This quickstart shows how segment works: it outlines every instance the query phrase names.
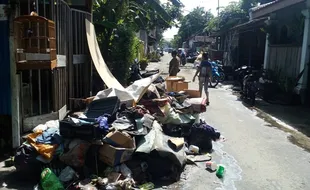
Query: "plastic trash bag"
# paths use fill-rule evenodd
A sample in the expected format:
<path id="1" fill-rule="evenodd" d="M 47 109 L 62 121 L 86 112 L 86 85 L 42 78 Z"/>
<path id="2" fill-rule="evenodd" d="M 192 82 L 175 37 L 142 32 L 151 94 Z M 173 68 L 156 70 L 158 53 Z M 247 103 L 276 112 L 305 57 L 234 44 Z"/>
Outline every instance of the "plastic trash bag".
<path id="1" fill-rule="evenodd" d="M 75 175 L 75 171 L 69 166 L 66 167 L 66 168 L 62 170 L 59 176 L 59 180 L 62 182 L 67 182 L 71 181 L 74 177 Z"/>

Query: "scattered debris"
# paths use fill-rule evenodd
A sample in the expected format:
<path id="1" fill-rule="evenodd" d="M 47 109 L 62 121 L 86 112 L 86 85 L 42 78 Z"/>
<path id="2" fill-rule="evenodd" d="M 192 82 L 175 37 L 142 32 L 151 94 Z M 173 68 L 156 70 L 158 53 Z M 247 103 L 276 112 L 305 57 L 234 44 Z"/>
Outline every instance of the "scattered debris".
<path id="1" fill-rule="evenodd" d="M 199 114 L 206 111 L 205 99 L 196 97 L 190 89 L 183 92 L 167 92 L 159 85 L 149 85 L 151 81 L 155 82 L 154 77 L 149 79 L 143 79 L 148 85 L 142 84 L 144 81 L 136 82 L 135 85 L 141 84 L 147 92 L 136 91 L 131 87 L 131 98 L 127 99 L 129 95 L 122 90 L 110 89 L 100 92 L 94 97 L 88 98 L 88 107 L 85 111 L 72 114 L 60 121 L 57 120 L 38 125 L 17 150 L 15 159 L 11 159 L 19 172 L 31 172 L 36 176 L 41 175 L 41 180 L 34 189 L 104 189 L 115 190 L 137 188 L 147 190 L 155 188 L 152 180 L 167 180 L 175 182 L 181 179 L 186 180 L 186 176 L 181 176 L 185 164 L 192 164 L 197 166 L 197 162 L 204 162 L 212 160 L 212 156 L 204 153 L 212 150 L 212 141 L 223 140 L 218 131 L 199 118 Z M 218 165 L 216 175 L 224 177 L 224 166 Z M 212 169 L 216 168 L 213 162 L 207 162 L 206 166 Z M 167 185 L 161 188 L 168 189 Z M 3 187 L 8 186 L 3 182 Z"/>

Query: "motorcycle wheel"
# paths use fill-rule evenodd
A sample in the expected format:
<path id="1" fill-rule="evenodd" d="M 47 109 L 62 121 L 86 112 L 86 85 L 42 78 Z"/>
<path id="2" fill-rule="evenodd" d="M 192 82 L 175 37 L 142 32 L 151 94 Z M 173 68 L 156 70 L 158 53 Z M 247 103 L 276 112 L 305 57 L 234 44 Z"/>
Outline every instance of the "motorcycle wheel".
<path id="1" fill-rule="evenodd" d="M 224 73 L 222 72 L 218 73 L 220 74 L 219 81 L 222 82 L 224 81 L 226 77 Z"/>
<path id="2" fill-rule="evenodd" d="M 255 92 L 251 91 L 250 92 L 250 97 L 249 97 L 251 102 L 251 106 L 254 106 L 255 105 L 255 101 L 256 97 Z"/>
<path id="3" fill-rule="evenodd" d="M 212 81 L 210 81 L 209 86 L 213 88 L 214 88 L 218 85 L 219 81 L 218 77 L 212 77 Z"/>

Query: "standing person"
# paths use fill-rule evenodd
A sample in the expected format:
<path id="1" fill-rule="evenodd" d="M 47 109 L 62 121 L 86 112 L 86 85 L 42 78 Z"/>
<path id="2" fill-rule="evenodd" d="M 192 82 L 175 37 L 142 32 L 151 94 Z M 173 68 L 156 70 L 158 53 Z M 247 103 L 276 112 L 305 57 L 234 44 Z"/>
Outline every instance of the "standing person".
<path id="1" fill-rule="evenodd" d="M 197 68 L 197 70 L 193 78 L 193 82 L 194 82 L 197 75 L 199 74 L 199 85 L 200 97 L 202 94 L 202 88 L 204 87 L 205 92 L 207 99 L 207 105 L 209 105 L 209 98 L 208 85 L 210 80 L 212 80 L 212 68 L 211 64 L 208 60 L 208 55 L 207 53 L 203 53 L 202 56 L 202 60 L 200 64 Z"/>
<path id="2" fill-rule="evenodd" d="M 177 74 L 180 70 L 179 71 L 180 60 L 177 56 L 177 51 L 173 50 L 175 51 L 172 51 L 171 56 L 172 54 L 172 58 L 169 64 L 169 76 L 176 76 Z"/>

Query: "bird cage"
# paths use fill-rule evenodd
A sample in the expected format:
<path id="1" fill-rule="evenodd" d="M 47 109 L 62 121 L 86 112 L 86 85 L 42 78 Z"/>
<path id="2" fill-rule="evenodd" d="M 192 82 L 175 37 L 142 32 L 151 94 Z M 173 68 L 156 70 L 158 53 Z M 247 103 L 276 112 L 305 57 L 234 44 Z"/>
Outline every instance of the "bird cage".
<path id="1" fill-rule="evenodd" d="M 14 32 L 16 52 L 16 56 L 17 70 L 43 69 L 51 69 L 55 68 L 57 64 L 56 47 L 56 38 L 55 23 L 52 21 L 40 16 L 30 16 L 21 16 L 14 19 Z"/>

